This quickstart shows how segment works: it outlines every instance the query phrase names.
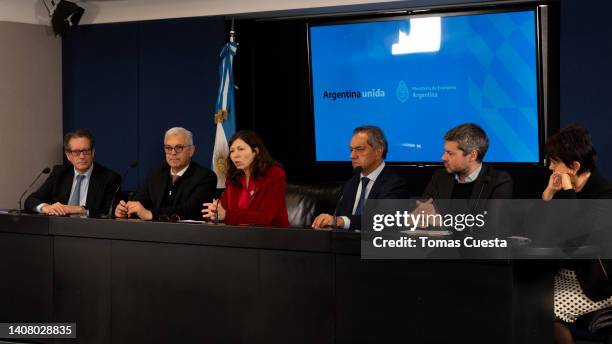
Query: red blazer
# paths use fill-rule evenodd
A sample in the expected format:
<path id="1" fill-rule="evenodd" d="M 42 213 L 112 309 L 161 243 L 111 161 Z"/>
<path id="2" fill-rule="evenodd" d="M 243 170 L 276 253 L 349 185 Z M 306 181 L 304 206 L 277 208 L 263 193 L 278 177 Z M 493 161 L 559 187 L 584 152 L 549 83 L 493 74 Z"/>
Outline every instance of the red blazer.
<path id="1" fill-rule="evenodd" d="M 284 170 L 280 167 L 274 166 L 269 166 L 265 172 L 265 174 L 256 180 L 257 184 L 256 188 L 247 209 L 238 209 L 238 202 L 239 196 L 242 190 L 242 186 L 233 184 L 229 179 L 226 185 L 226 189 L 221 198 L 221 204 L 226 211 L 225 223 L 231 225 L 258 225 L 269 226 L 288 227 L 289 224 L 285 196 L 286 183 Z"/>

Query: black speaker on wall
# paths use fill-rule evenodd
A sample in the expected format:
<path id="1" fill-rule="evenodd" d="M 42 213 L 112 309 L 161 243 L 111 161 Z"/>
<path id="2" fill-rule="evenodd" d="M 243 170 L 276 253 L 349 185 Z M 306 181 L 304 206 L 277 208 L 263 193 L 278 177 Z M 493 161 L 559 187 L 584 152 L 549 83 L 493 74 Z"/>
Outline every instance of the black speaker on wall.
<path id="1" fill-rule="evenodd" d="M 77 26 L 84 12 L 83 8 L 72 2 L 64 0 L 60 0 L 55 7 L 51 15 L 51 21 L 53 29 L 56 35 L 60 35 L 62 36 Z M 51 1 L 52 6 L 55 5 L 56 1 L 52 0 Z"/>

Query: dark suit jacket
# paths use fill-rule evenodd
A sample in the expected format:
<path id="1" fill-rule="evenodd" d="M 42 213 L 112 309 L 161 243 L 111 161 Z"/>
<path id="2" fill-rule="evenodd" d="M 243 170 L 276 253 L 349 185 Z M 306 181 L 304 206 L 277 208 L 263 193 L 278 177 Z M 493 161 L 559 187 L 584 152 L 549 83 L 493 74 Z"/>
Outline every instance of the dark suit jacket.
<path id="1" fill-rule="evenodd" d="M 115 193 L 121 184 L 121 177 L 116 173 L 95 162 L 89 183 L 87 195 L 86 208 L 88 209 L 90 217 L 96 217 L 102 215 L 107 214 L 111 208 L 111 202 Z M 69 200 L 74 176 L 74 167 L 71 165 L 58 165 L 53 168 L 51 173 L 47 179 L 39 189 L 31 194 L 25 201 L 25 207 L 26 211 L 35 212 L 35 207 L 42 203 L 52 204 L 56 202 L 67 204 Z"/>
<path id="2" fill-rule="evenodd" d="M 248 205 L 248 209 L 238 209 L 239 197 L 242 191 L 242 186 L 229 183 L 221 199 L 221 205 L 226 209 L 225 223 L 231 225 L 263 225 L 283 227 L 289 227 L 286 203 L 285 192 L 286 188 L 285 173 L 282 168 L 275 166 L 269 166 L 262 177 L 258 178 L 254 194 Z"/>
<path id="3" fill-rule="evenodd" d="M 608 259 L 602 259 L 601 261 L 595 260 L 576 260 L 567 262 L 563 262 L 562 266 L 575 270 L 577 275 L 577 278 L 585 294 L 591 299 L 595 301 L 600 301 L 612 296 L 612 283 L 605 275 L 612 276 L 612 260 Z M 598 170 L 594 170 L 581 191 L 576 193 L 575 190 L 561 190 L 556 193 L 554 199 L 612 199 L 612 185 L 600 174 Z M 598 216 L 609 216 L 605 213 L 593 212 L 593 209 L 587 209 L 577 208 L 573 213 L 557 214 L 554 216 L 577 216 L 586 220 Z M 610 234 L 604 233 L 602 239 L 608 239 Z M 606 245 L 605 240 L 594 244 Z M 605 251 L 609 252 L 610 248 L 608 246 Z M 607 232 L 609 228 L 603 229 Z"/>
<path id="4" fill-rule="evenodd" d="M 385 166 L 373 185 L 367 199 L 405 199 L 409 198 L 408 189 L 406 181 L 387 166 Z M 352 215 L 354 205 L 357 195 L 357 190 L 361 180 L 360 174 L 355 174 L 351 179 L 344 184 L 342 191 L 342 198 L 337 208 L 336 213 L 337 216 L 347 216 L 350 220 L 350 230 L 361 229 L 361 215 Z"/>
<path id="5" fill-rule="evenodd" d="M 513 186 L 511 177 L 507 172 L 495 170 L 494 168 L 483 164 L 481 171 L 476 180 L 472 192 L 471 199 L 511 199 L 513 192 Z M 447 199 L 451 199 L 455 183 L 455 179 L 454 174 L 448 173 L 445 169 L 441 169 L 434 172 L 432 177 L 423 194 L 424 199 L 434 198 L 434 200 L 439 199 L 443 200 Z M 484 210 L 487 202 L 480 202 L 476 204 L 476 200 L 471 207 L 477 206 L 479 208 L 472 211 L 479 212 Z"/>
<path id="6" fill-rule="evenodd" d="M 174 196 L 170 204 L 162 204 L 167 196 L 171 183 L 170 166 L 166 164 L 149 172 L 145 183 L 134 199 L 141 202 L 145 208 L 149 209 L 153 214 L 153 220 L 159 220 L 160 215 L 178 215 L 181 220 L 189 219 L 196 220 L 201 220 L 202 216 L 201 211 L 203 203 L 212 201 L 216 191 L 217 177 L 211 170 L 192 161 L 184 174 L 177 182 L 174 191 L 173 189 Z"/>

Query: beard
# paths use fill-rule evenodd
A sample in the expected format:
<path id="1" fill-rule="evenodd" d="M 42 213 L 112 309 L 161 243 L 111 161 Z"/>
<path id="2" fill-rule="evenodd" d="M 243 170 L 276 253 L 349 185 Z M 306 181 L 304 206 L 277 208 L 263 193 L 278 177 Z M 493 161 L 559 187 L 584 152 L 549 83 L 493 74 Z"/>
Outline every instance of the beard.
<path id="1" fill-rule="evenodd" d="M 458 168 L 452 168 L 448 166 L 445 165 L 446 171 L 450 174 L 456 174 L 460 177 L 465 177 L 469 175 L 469 169 L 467 166 Z"/>

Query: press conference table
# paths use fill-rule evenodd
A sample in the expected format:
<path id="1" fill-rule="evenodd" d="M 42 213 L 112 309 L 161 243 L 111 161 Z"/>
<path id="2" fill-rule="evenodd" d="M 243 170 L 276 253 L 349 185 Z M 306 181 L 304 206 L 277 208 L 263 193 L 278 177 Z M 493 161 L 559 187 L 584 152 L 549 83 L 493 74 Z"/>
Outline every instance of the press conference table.
<path id="1" fill-rule="evenodd" d="M 38 340 L 47 343 L 77 342 L 82 343 L 288 343 L 393 343 L 401 341 L 415 343 L 551 343 L 552 306 L 546 302 L 551 299 L 551 275 L 539 273 L 547 269 L 544 261 L 360 260 L 360 234 L 293 229 L 174 223 L 0 214 L 0 322 L 77 322 L 77 339 Z"/>

